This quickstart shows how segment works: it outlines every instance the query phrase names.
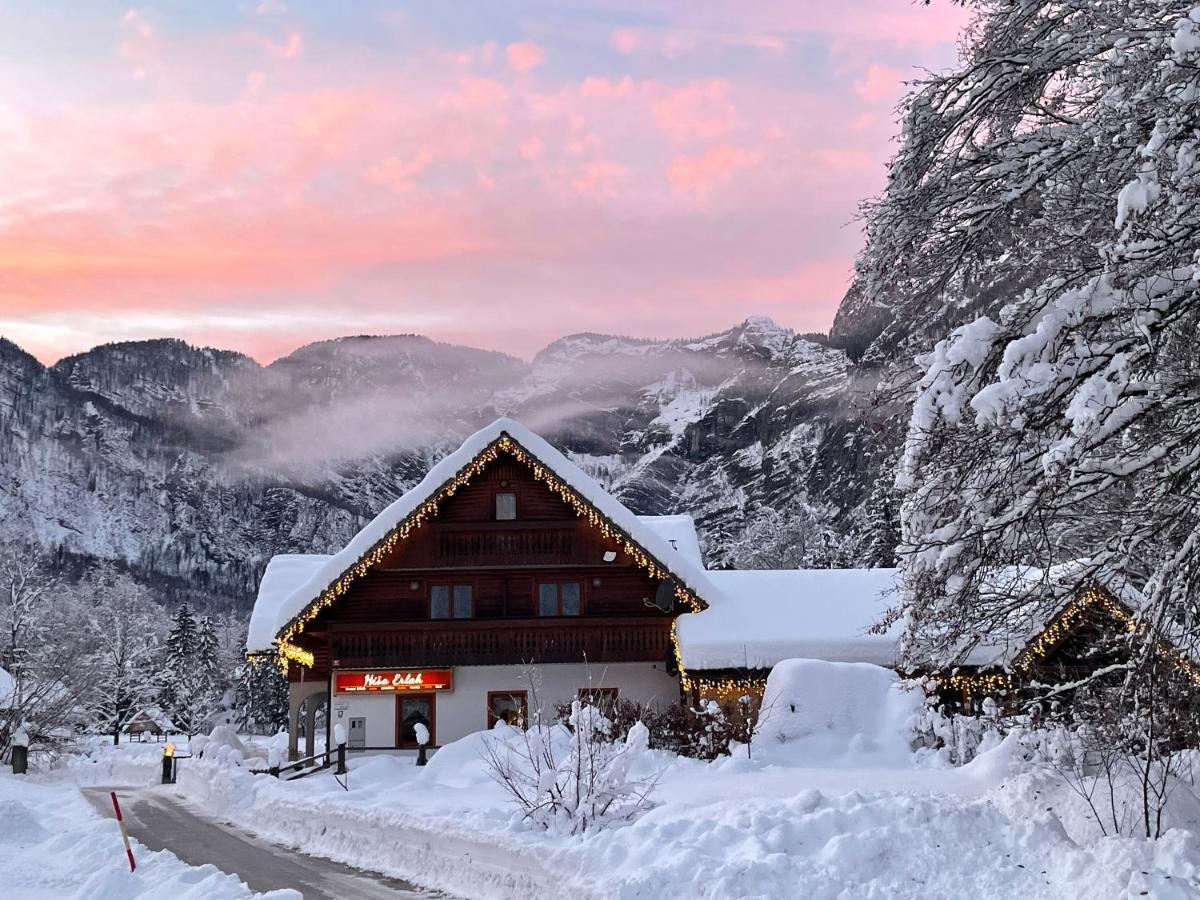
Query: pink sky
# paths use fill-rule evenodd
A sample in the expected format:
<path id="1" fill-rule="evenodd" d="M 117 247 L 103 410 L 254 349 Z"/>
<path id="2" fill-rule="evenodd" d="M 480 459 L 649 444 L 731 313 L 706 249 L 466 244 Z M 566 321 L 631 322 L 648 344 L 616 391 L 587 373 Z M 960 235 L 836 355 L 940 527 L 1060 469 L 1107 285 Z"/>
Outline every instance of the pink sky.
<path id="1" fill-rule="evenodd" d="M 952 64 L 964 12 L 950 3 L 864 0 L 846 4 L 768 0 L 752 3 L 583 0 L 414 4 L 231 0 L 184 12 L 176 5 L 56 4 L 26 0 L 0 8 L 0 331 L 47 362 L 105 341 L 168 336 L 245 351 L 265 362 L 311 340 L 351 333 L 415 332 L 527 356 L 566 332 L 595 331 L 655 337 L 700 335 L 760 313 L 801 331 L 828 329 L 862 238 L 854 218 L 858 203 L 881 188 L 904 79 Z"/>

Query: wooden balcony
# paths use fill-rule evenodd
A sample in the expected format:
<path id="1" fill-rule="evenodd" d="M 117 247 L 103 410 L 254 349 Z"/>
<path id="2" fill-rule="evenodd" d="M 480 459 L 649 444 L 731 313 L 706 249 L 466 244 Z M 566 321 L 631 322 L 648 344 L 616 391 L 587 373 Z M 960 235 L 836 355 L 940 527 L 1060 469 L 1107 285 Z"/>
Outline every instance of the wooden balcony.
<path id="1" fill-rule="evenodd" d="M 486 530 L 443 528 L 438 532 L 437 565 L 475 567 L 520 564 L 531 565 L 560 563 L 574 560 L 575 527 L 506 528 L 493 526 Z"/>
<path id="2" fill-rule="evenodd" d="M 651 621 L 633 618 L 582 618 L 578 619 L 468 620 L 453 622 L 414 622 L 401 625 L 333 625 L 330 634 L 332 660 L 337 667 L 414 667 L 446 665 L 532 664 L 582 662 L 666 662 L 670 657 L 670 619 Z"/>

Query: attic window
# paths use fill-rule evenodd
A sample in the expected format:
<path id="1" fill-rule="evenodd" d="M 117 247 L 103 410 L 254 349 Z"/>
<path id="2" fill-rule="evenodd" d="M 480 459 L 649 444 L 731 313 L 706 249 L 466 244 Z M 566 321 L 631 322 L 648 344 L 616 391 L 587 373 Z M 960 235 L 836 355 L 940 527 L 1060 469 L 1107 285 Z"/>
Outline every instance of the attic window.
<path id="1" fill-rule="evenodd" d="M 516 520 L 516 497 L 515 493 L 507 492 L 495 494 L 495 501 L 496 521 Z"/>

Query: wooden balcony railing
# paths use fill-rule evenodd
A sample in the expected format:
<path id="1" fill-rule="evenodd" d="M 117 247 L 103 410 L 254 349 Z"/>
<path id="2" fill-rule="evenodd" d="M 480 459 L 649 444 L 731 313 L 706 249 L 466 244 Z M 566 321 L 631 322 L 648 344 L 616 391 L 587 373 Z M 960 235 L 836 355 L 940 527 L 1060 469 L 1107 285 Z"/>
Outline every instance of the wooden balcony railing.
<path id="1" fill-rule="evenodd" d="M 569 622 L 563 620 L 477 621 L 407 623 L 403 626 L 335 625 L 330 633 L 332 657 L 338 667 L 405 667 L 534 663 L 666 661 L 670 646 L 670 621 L 647 622 L 639 619 L 615 618 Z"/>
<path id="2" fill-rule="evenodd" d="M 572 560 L 574 545 L 574 528 L 549 528 L 522 530 L 509 529 L 474 531 L 443 530 L 438 534 L 437 565 L 478 566 L 566 562 Z"/>

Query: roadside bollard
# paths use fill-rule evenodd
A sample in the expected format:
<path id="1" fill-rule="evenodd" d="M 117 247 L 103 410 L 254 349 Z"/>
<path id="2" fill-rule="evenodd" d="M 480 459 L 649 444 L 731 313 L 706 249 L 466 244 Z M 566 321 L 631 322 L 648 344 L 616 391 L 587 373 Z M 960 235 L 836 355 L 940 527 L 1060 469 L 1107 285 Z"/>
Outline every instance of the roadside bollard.
<path id="1" fill-rule="evenodd" d="M 119 804 L 117 796 L 115 792 L 110 792 L 111 799 L 113 804 L 116 819 L 118 823 L 131 872 L 136 871 L 136 864 L 129 839 L 127 830 Z"/>
<path id="2" fill-rule="evenodd" d="M 26 728 L 23 723 L 13 734 L 11 744 L 11 758 L 13 773 L 18 775 L 27 774 L 29 736 Z"/>
<path id="3" fill-rule="evenodd" d="M 175 783 L 175 763 L 174 752 L 175 748 L 173 742 L 168 742 L 165 747 L 162 762 L 162 778 L 161 783 L 165 785 Z"/>
<path id="4" fill-rule="evenodd" d="M 418 754 L 416 762 L 416 766 L 425 766 L 427 763 L 427 745 L 430 739 L 430 734 L 427 727 L 422 723 L 419 722 L 414 725 L 414 733 L 418 746 Z"/>
<path id="5" fill-rule="evenodd" d="M 348 771 L 346 764 L 346 734 L 343 726 L 339 721 L 334 728 L 334 738 L 337 745 L 337 766 L 335 774 L 340 775 L 345 775 Z"/>

